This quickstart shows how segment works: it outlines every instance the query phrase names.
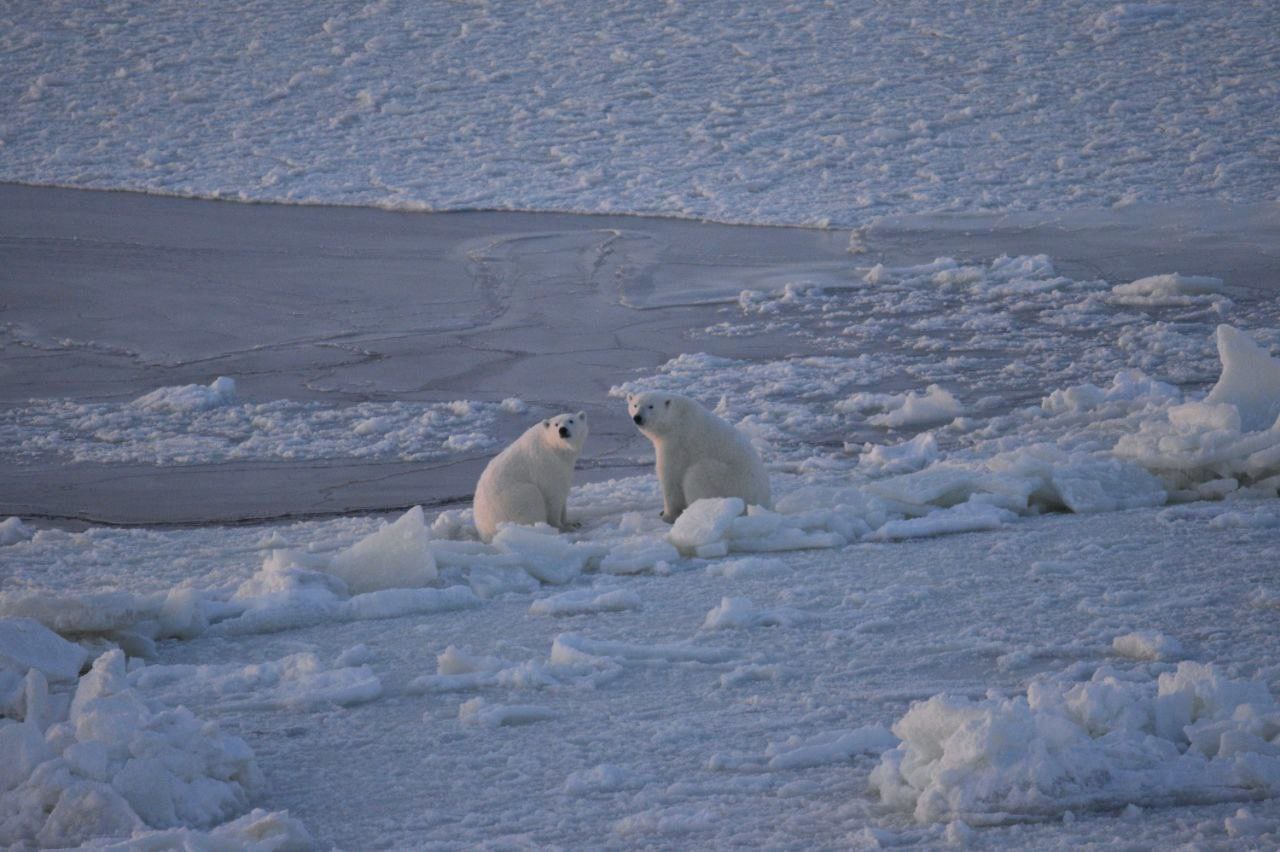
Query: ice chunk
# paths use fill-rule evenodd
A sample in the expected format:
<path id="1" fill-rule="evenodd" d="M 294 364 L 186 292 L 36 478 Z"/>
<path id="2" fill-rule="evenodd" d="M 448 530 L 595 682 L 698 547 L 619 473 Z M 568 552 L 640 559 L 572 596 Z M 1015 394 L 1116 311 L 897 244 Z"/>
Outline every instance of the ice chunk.
<path id="1" fill-rule="evenodd" d="M 600 570 L 606 573 L 621 575 L 626 574 L 634 574 L 656 569 L 664 563 L 669 564 L 678 560 L 680 555 L 676 548 L 667 542 L 644 536 L 636 536 L 610 545 L 608 551 L 600 563 Z"/>
<path id="2" fill-rule="evenodd" d="M 1204 401 L 1210 404 L 1226 403 L 1235 406 L 1239 412 L 1241 429 L 1245 431 L 1258 431 L 1272 428 L 1280 415 L 1280 362 L 1261 349 L 1249 335 L 1228 325 L 1218 325 L 1216 336 L 1218 350 L 1222 365 L 1221 376 Z"/>
<path id="3" fill-rule="evenodd" d="M 550 708 L 536 705 L 509 705 L 491 704 L 478 697 L 463 703 L 459 708 L 459 718 L 463 723 L 491 727 L 496 727 L 508 725 L 526 724 L 555 718 L 556 714 Z"/>
<path id="4" fill-rule="evenodd" d="M 791 626 L 809 620 L 804 613 L 787 608 L 769 609 L 757 608 L 750 599 L 741 597 L 723 597 L 720 604 L 709 611 L 704 619 L 703 628 L 709 630 L 717 629 L 746 628 L 760 626 Z"/>
<path id="5" fill-rule="evenodd" d="M 641 603 L 639 597 L 635 592 L 624 589 L 601 591 L 594 589 L 576 589 L 570 591 L 537 600 L 530 605 L 529 612 L 536 615 L 562 616 L 606 612 L 613 612 L 639 608 Z"/>
<path id="6" fill-rule="evenodd" d="M 899 739 L 882 725 L 872 724 L 849 731 L 823 735 L 807 740 L 791 739 L 781 744 L 771 744 L 765 753 L 769 759 L 768 768 L 772 770 L 783 770 L 805 768 L 849 761 L 855 754 L 879 754 L 898 745 Z"/>
<path id="7" fill-rule="evenodd" d="M 576 545 L 547 525 L 525 526 L 514 524 L 501 524 L 491 544 L 500 552 L 513 555 L 527 572 L 542 582 L 554 584 L 563 584 L 580 574 L 587 561 L 595 551 L 592 547 Z"/>
<path id="8" fill-rule="evenodd" d="M 134 400 L 132 405 L 149 411 L 183 413 L 203 411 L 232 404 L 236 397 L 236 382 L 228 377 L 218 377 L 209 386 L 193 385 L 163 387 Z"/>
<path id="9" fill-rule="evenodd" d="M 590 769 L 577 771 L 570 774 L 564 784 L 563 790 L 568 795 L 578 797 L 600 793 L 606 793 L 639 788 L 646 784 L 646 779 L 634 771 L 626 768 L 609 764 L 600 764 Z"/>
<path id="10" fill-rule="evenodd" d="M 0 846 L 77 845 L 105 836 L 128 837 L 144 830 L 175 827 L 210 828 L 241 814 L 262 781 L 251 751 L 241 738 L 220 733 L 216 725 L 199 720 L 184 708 L 153 710 L 130 684 L 122 651 L 114 650 L 96 659 L 90 672 L 80 679 L 71 701 L 42 737 L 34 716 L 22 723 L 0 723 L 0 741 L 5 759 L 0 781 L 6 790 L 0 800 Z"/>
<path id="11" fill-rule="evenodd" d="M 859 392 L 835 403 L 835 410 L 846 413 L 882 412 L 867 419 L 869 423 L 886 427 L 897 427 L 909 425 L 921 425 L 948 420 L 962 412 L 962 408 L 952 394 L 937 385 L 929 385 L 924 393 L 890 394 Z"/>
<path id="12" fill-rule="evenodd" d="M 859 469 L 871 476 L 908 473 L 919 470 L 936 461 L 939 456 L 937 441 L 932 432 L 925 432 L 908 441 L 890 446 L 870 444 L 864 445 L 859 462 Z"/>
<path id="13" fill-rule="evenodd" d="M 429 543 L 429 536 L 422 508 L 416 505 L 391 524 L 385 526 L 334 557 L 327 571 L 345 580 L 350 593 L 355 594 L 393 588 L 411 588 L 423 586 L 437 579 L 437 567 Z"/>
<path id="14" fill-rule="evenodd" d="M 668 537 L 669 541 L 684 554 L 695 554 L 701 549 L 722 542 L 734 519 L 743 514 L 746 508 L 743 500 L 736 497 L 724 498 L 709 498 L 696 501 L 681 514 L 673 526 Z"/>
<path id="15" fill-rule="evenodd" d="M 1174 273 L 1151 276 L 1113 287 L 1111 293 L 1113 302 L 1126 305 L 1145 306 L 1180 305 L 1209 296 L 1220 296 L 1224 291 L 1223 279 L 1207 276 L 1193 276 Z"/>
<path id="16" fill-rule="evenodd" d="M 979 502 L 970 501 L 953 507 L 932 512 L 922 517 L 887 522 L 872 534 L 873 540 L 890 541 L 957 533 L 996 529 L 1013 521 L 1017 516 L 1009 510 Z"/>
<path id="17" fill-rule="evenodd" d="M 0 546 L 7 546 L 29 540 L 35 535 L 34 530 L 26 525 L 17 516 L 12 516 L 0 522 Z"/>
<path id="18" fill-rule="evenodd" d="M 1080 513 L 1109 511 L 1163 505 L 1168 497 L 1160 480 L 1139 466 L 1115 459 L 1076 459 L 1065 465 L 1054 469 L 1051 475 L 1051 485 L 1061 503 L 1073 512 Z"/>
<path id="19" fill-rule="evenodd" d="M 1113 638 L 1112 647 L 1117 654 L 1131 659 L 1152 661 L 1172 659 L 1182 654 L 1182 646 L 1177 640 L 1156 631 L 1138 631 Z"/>
<path id="20" fill-rule="evenodd" d="M 87 654 L 80 646 L 67 641 L 37 621 L 29 618 L 0 618 L 0 667 L 9 666 L 21 672 L 35 668 L 51 680 L 75 680 L 79 675 Z"/>

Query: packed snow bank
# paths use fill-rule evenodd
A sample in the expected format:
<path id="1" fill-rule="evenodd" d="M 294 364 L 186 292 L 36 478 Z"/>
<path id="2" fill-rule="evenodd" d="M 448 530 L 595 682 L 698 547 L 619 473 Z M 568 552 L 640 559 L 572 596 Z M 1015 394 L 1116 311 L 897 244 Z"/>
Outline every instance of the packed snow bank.
<path id="1" fill-rule="evenodd" d="M 32 668 L 25 676 L 21 712 L 5 712 L 0 721 L 0 750 L 6 757 L 0 773 L 0 845 L 17 846 L 65 847 L 106 838 L 131 839 L 157 829 L 185 828 L 210 829 L 245 813 L 254 794 L 261 788 L 262 778 L 251 750 L 242 739 L 221 732 L 216 724 L 203 722 L 183 707 L 155 710 L 129 681 L 123 653 L 116 649 L 99 657 L 70 696 L 51 694 L 41 670 Z M 282 815 L 255 814 L 251 820 L 265 833 L 291 838 L 295 845 L 308 841 L 305 831 Z M 246 824 L 227 826 L 220 837 L 245 837 Z"/>
<path id="2" fill-rule="evenodd" d="M 1087 682 L 1074 683 L 1062 676 L 1034 680 L 1024 696 L 976 701 L 943 693 L 916 704 L 891 728 L 903 743 L 884 754 L 870 781 L 888 805 L 912 812 L 921 823 L 961 819 L 972 824 L 991 824 L 1089 809 L 1212 803 L 1280 795 L 1280 709 L 1264 683 L 1225 678 L 1212 665 L 1184 662 L 1155 678 L 1141 673 L 1125 676 L 1104 667 Z"/>

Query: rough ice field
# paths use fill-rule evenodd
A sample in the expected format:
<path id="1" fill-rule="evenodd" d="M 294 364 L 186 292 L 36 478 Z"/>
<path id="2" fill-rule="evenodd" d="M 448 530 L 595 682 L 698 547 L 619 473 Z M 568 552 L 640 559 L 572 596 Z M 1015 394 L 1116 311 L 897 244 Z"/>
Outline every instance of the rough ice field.
<path id="1" fill-rule="evenodd" d="M 1066 279 L 1040 256 L 845 271 L 738 293 L 702 335 L 792 335 L 833 354 L 751 362 L 689 353 L 613 389 L 674 388 L 699 397 L 758 440 L 775 485 L 772 511 L 730 499 L 697 502 L 671 527 L 659 521 L 657 484 L 649 474 L 579 485 L 569 500 L 579 531 L 506 527 L 489 546 L 477 541 L 469 508 L 252 528 L 37 530 L 15 518 L 0 526 L 0 731 L 19 758 L 0 780 L 0 841 L 49 845 L 88 841 L 233 842 L 409 845 L 467 843 L 634 845 L 876 846 L 909 843 L 1074 848 L 1084 843 L 1272 845 L 1280 838 L 1280 687 L 1276 529 L 1280 527 L 1280 366 L 1270 352 L 1279 324 L 1273 300 L 1211 278 L 1164 274 L 1120 283 Z M 179 415 L 176 432 L 231 404 L 232 382 L 149 392 L 130 407 Z"/>
<path id="2" fill-rule="evenodd" d="M 496 403 L 457 400 L 449 403 L 366 402 L 347 406 L 289 400 L 254 403 L 239 401 L 233 378 L 220 376 L 207 386 L 191 385 L 159 388 L 127 403 L 83 403 L 69 400 L 39 399 L 0 412 L 0 440 L 7 455 L 21 458 L 52 454 L 78 462 L 116 463 L 139 462 L 163 466 L 249 460 L 364 459 L 430 460 L 493 448 L 493 433 L 500 417 L 527 413 L 527 406 L 515 397 Z"/>
<path id="3" fill-rule="evenodd" d="M 542 2 L 310 4 L 239 3 L 235 14 L 175 0 L 122 0 L 98 7 L 62 1 L 0 11 L 0 180 L 226 198 L 440 210 L 503 209 L 649 213 L 736 222 L 851 225 L 889 214 L 951 210 L 1040 209 L 1210 198 L 1238 202 L 1275 200 L 1280 174 L 1274 107 L 1280 96 L 1280 10 L 1270 2 L 1147 3 L 1081 0 L 1028 7 L 1025 3 L 805 3 L 795 4 Z"/>

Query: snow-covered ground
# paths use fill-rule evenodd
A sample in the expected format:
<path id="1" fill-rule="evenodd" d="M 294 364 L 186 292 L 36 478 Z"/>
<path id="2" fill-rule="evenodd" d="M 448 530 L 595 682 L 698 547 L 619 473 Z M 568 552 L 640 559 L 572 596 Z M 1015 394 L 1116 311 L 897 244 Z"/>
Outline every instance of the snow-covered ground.
<path id="1" fill-rule="evenodd" d="M 379 206 L 413 210 L 506 209 L 649 213 L 735 222 L 850 225 L 888 214 L 946 210 L 1058 209 L 1192 198 L 1251 202 L 1276 200 L 1280 166 L 1274 114 L 1280 95 L 1280 11 L 1269 1 L 1172 2 L 942 3 L 925 0 L 886 3 L 582 2 L 314 2 L 300 7 L 248 0 L 228 9 L 173 0 L 116 0 L 104 6 L 58 1 L 0 9 L 0 180 L 240 199 Z"/>
<path id="2" fill-rule="evenodd" d="M 125 0 L 0 8 L 0 181 L 294 203 L 284 208 L 0 185 L 0 789 L 0 845 L 18 848 L 873 848 L 902 845 L 996 848 L 1273 848 L 1280 844 L 1280 337 L 1277 117 L 1280 23 L 1275 3 L 840 4 L 544 3 L 218 5 Z M 665 525 L 650 447 L 626 418 L 624 395 L 642 389 L 693 395 L 751 437 L 771 471 L 773 508 L 703 500 Z M 568 509 L 582 526 L 568 533 L 513 527 L 478 542 L 467 496 L 484 462 L 532 421 L 583 408 L 593 424 Z M 427 216 L 328 207 L 559 212 Z M 636 216 L 675 217 L 837 229 L 741 228 Z"/>
<path id="3" fill-rule="evenodd" d="M 911 843 L 1073 848 L 1087 842 L 1271 845 L 1280 833 L 1279 630 L 1280 364 L 1260 346 L 1275 344 L 1275 299 L 1215 278 L 1168 273 L 1121 283 L 1063 277 L 1045 255 L 978 262 L 826 269 L 820 287 L 800 274 L 778 288 L 753 287 L 727 302 L 699 287 L 705 321 L 689 329 L 689 343 L 779 336 L 814 354 L 750 360 L 686 352 L 609 390 L 677 389 L 705 400 L 756 440 L 772 470 L 776 511 L 703 500 L 668 528 L 651 473 L 596 480 L 575 489 L 569 507 L 584 525 L 571 535 L 509 527 L 488 546 L 476 541 L 469 508 L 264 526 L 64 529 L 5 521 L 0 614 L 6 744 L 16 756 L 0 805 L 5 842 L 56 845 L 128 837 L 162 846 L 211 838 L 320 845 L 865 846 Z M 70 467 L 146 456 L 159 470 L 191 463 L 165 447 L 179 438 L 197 448 L 226 421 L 245 433 L 239 447 L 288 423 L 317 454 L 366 458 L 398 450 L 369 421 L 412 422 L 429 448 L 432 434 L 488 434 L 496 417 L 530 416 L 525 403 L 340 408 L 240 401 L 229 377 L 203 385 L 162 387 L 122 403 L 33 402 L 6 418 L 6 452 L 61 455 Z"/>

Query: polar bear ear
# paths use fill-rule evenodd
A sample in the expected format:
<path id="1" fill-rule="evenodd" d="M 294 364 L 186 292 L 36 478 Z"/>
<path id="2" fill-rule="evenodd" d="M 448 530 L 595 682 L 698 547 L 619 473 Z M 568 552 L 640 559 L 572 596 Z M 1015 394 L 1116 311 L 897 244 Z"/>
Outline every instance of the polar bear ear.
<path id="1" fill-rule="evenodd" d="M 587 417 L 586 413 L 583 411 L 579 411 L 576 416 L 579 419 L 585 421 Z"/>
<path id="2" fill-rule="evenodd" d="M 628 393 L 627 395 L 627 399 L 628 403 L 632 402 L 634 399 L 634 394 Z"/>

